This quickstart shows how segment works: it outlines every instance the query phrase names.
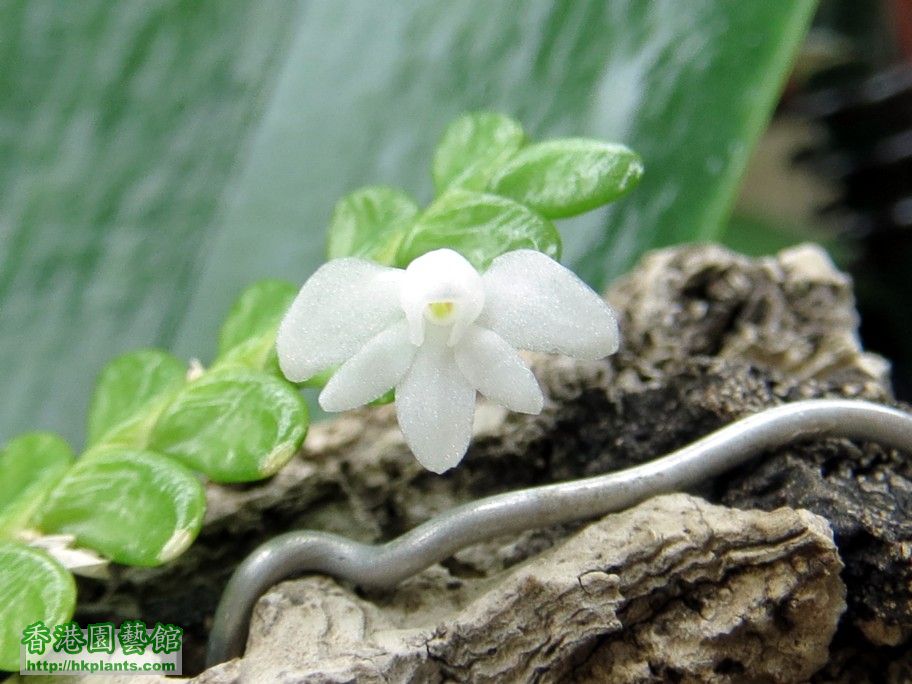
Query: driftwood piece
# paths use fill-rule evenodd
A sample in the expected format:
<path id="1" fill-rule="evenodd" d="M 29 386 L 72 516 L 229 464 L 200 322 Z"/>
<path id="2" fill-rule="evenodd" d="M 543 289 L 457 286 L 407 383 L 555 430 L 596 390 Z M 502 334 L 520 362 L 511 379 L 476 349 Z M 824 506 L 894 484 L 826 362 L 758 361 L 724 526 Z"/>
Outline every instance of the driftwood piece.
<path id="1" fill-rule="evenodd" d="M 605 517 L 533 559 L 492 577 L 458 578 L 439 566 L 420 574 L 389 595 L 363 598 L 326 577 L 311 577 L 281 584 L 259 601 L 245 659 L 210 671 L 206 681 L 343 682 L 444 682 L 728 681 L 740 673 L 779 682 L 803 681 L 826 661 L 829 643 L 845 605 L 840 562 L 826 521 L 807 512 L 782 509 L 774 512 L 734 511 L 682 494 L 653 499 L 629 511 Z"/>
<path id="2" fill-rule="evenodd" d="M 797 398 L 848 396 L 892 403 L 884 360 L 861 350 L 850 283 L 814 246 L 789 250 L 774 258 L 751 260 L 713 246 L 669 249 L 653 253 L 607 294 L 621 315 L 622 352 L 606 361 L 581 363 L 558 357 L 533 357 L 533 367 L 548 397 L 541 416 L 522 416 L 483 403 L 476 418 L 474 446 L 460 468 L 442 477 L 423 471 L 409 454 L 396 427 L 392 407 L 368 409 L 313 427 L 300 457 L 270 481 L 239 488 L 210 486 L 207 523 L 195 546 L 174 564 L 157 570 L 120 569 L 109 583 L 82 582 L 82 618 L 138 618 L 175 622 L 189 629 L 187 665 L 197 668 L 209 618 L 230 571 L 258 542 L 285 530 L 305 527 L 329 530 L 364 540 L 385 540 L 458 503 L 505 490 L 613 470 L 656 457 L 743 415 Z M 832 679 L 853 667 L 854 657 L 842 656 L 866 638 L 866 653 L 880 645 L 879 665 L 901 658 L 912 627 L 912 517 L 912 469 L 907 456 L 875 446 L 831 440 L 779 450 L 706 486 L 701 495 L 738 508 L 808 508 L 831 524 L 845 569 L 848 608 L 834 646 Z M 496 548 L 467 549 L 434 571 L 459 580 L 491 578 L 553 546 L 573 530 L 566 528 L 529 533 Z M 648 651 L 647 635 L 660 628 L 647 620 L 636 643 Z M 643 662 L 618 646 L 616 662 Z M 757 648 L 763 649 L 764 634 L 756 634 Z"/>

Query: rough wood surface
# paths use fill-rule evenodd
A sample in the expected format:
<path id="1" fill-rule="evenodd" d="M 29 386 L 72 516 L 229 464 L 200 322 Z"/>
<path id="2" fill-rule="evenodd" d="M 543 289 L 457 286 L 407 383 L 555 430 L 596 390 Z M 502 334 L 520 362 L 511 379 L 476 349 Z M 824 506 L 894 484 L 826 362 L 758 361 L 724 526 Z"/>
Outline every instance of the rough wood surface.
<path id="1" fill-rule="evenodd" d="M 630 511 L 605 517 L 535 558 L 489 577 L 457 577 L 439 566 L 421 574 L 390 595 L 363 598 L 323 576 L 282 583 L 261 600 L 255 613 L 247 655 L 239 667 L 229 666 L 213 681 L 336 682 L 446 682 L 731 681 L 733 675 L 745 674 L 778 682 L 803 681 L 827 660 L 827 648 L 845 604 L 838 557 L 827 522 L 812 514 L 784 509 L 775 512 L 733 511 L 681 494 L 654 499 Z"/>
<path id="2" fill-rule="evenodd" d="M 195 546 L 172 566 L 152 570 L 122 569 L 109 583 L 83 582 L 81 618 L 141 618 L 182 623 L 190 634 L 187 656 L 191 668 L 198 665 L 208 620 L 229 573 L 255 545 L 278 532 L 301 527 L 331 530 L 362 540 L 387 540 L 449 506 L 492 493 L 617 469 L 656 457 L 737 418 L 768 406 L 801 398 L 829 396 L 861 397 L 892 404 L 885 361 L 862 350 L 856 335 L 857 318 L 850 283 L 814 246 L 789 250 L 774 258 L 751 260 L 713 246 L 675 248 L 653 253 L 607 294 L 621 315 L 622 352 L 605 361 L 581 363 L 558 357 L 534 357 L 534 369 L 548 398 L 541 416 L 522 416 L 482 404 L 477 416 L 473 446 L 461 467 L 442 477 L 423 471 L 408 453 L 389 406 L 352 413 L 312 429 L 301 456 L 270 481 L 241 488 L 210 487 L 207 524 Z M 834 681 L 861 662 L 851 649 L 872 655 L 882 668 L 901 668 L 912 626 L 912 466 L 908 455 L 841 439 L 780 449 L 700 490 L 704 497 L 739 508 L 807 508 L 830 522 L 844 566 L 848 609 L 842 621 L 826 676 Z M 566 527 L 525 535 L 489 554 L 469 549 L 436 570 L 459 580 L 493 577 L 555 544 L 573 530 Z M 637 642 L 648 650 L 652 632 L 660 627 L 647 621 Z M 643 662 L 618 646 L 616 662 Z M 761 649 L 765 633 L 751 634 Z"/>

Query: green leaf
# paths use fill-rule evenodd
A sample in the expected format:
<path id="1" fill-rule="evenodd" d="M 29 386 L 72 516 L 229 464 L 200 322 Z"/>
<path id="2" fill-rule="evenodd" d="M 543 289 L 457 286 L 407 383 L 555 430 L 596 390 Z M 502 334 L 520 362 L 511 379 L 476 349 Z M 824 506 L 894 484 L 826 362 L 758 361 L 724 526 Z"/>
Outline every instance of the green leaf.
<path id="1" fill-rule="evenodd" d="M 290 282 L 275 280 L 263 280 L 247 288 L 235 302 L 221 330 L 219 340 L 219 354 L 213 364 L 212 369 L 237 367 L 266 372 L 283 379 L 278 363 L 275 348 L 275 339 L 280 321 L 296 295 L 299 288 Z"/>
<path id="2" fill-rule="evenodd" d="M 450 187 L 459 187 L 471 190 L 484 190 L 493 173 L 522 147 L 525 141 L 525 135 L 521 124 L 501 114 L 489 112 L 477 112 L 461 116 L 448 126 L 435 151 L 433 162 L 433 178 L 438 195 Z"/>
<path id="3" fill-rule="evenodd" d="M 205 493 L 197 477 L 185 467 L 164 456 L 151 452 L 110 447 L 78 460 L 47 499 L 40 522 L 43 532 L 75 535 L 78 544 L 95 550 L 117 562 L 130 565 L 153 566 L 168 562 L 182 553 L 192 543 L 200 529 L 205 509 Z"/>
<path id="4" fill-rule="evenodd" d="M 273 328 L 232 348 L 216 359 L 211 370 L 220 370 L 232 367 L 266 372 L 279 378 L 284 378 L 278 363 L 275 342 L 278 325 Z"/>
<path id="5" fill-rule="evenodd" d="M 289 282 L 280 280 L 262 280 L 246 288 L 232 306 L 219 334 L 218 355 L 223 356 L 236 347 L 272 331 L 274 341 L 274 332 L 285 312 L 298 292 L 299 287 Z"/>
<path id="6" fill-rule="evenodd" d="M 328 232 L 327 254 L 330 259 L 349 256 L 355 256 L 373 260 L 379 263 L 389 265 L 394 262 L 397 250 L 409 226 L 419 210 L 417 204 L 406 194 L 396 189 L 383 186 L 374 186 L 360 189 L 345 196 L 336 204 Z"/>
<path id="7" fill-rule="evenodd" d="M 58 436 L 47 433 L 29 433 L 11 440 L 0 453 L 0 537 L 8 536 L 27 526 L 49 492 L 59 481 L 74 461 L 74 455 L 68 444 Z"/>
<path id="8" fill-rule="evenodd" d="M 638 184 L 643 172 L 642 160 L 635 152 L 622 145 L 577 138 L 547 141 L 525 147 L 500 168 L 489 184 L 489 191 L 509 197 L 528 206 L 548 218 L 563 218 L 583 213 L 618 199 L 634 188 Z"/>
<path id="9" fill-rule="evenodd" d="M 109 363 L 99 376 L 90 406 L 88 424 L 88 445 L 101 441 L 110 431 L 126 422 L 135 423 L 141 410 L 156 399 L 177 389 L 185 382 L 186 365 L 169 353 L 155 349 L 147 349 L 124 354 Z"/>
<path id="10" fill-rule="evenodd" d="M 212 480 L 223 483 L 255 481 L 270 476 L 288 462 L 302 443 L 308 427 L 308 413 L 303 399 L 290 384 L 269 375 L 237 369 L 212 372 L 185 387 L 165 410 L 154 427 L 150 441 L 151 448 L 206 474 Z"/>
<path id="11" fill-rule="evenodd" d="M 457 189 L 453 189 L 433 202 L 416 222 L 401 246 L 397 259 L 399 265 L 405 266 L 419 256 L 433 250 L 446 247 L 457 250 L 479 270 L 485 269 L 494 258 L 507 251 L 523 248 L 536 249 L 556 259 L 561 255 L 561 237 L 552 223 L 522 205 L 503 197 Z"/>
<path id="12" fill-rule="evenodd" d="M 56 625 L 67 621 L 72 617 L 76 602 L 76 586 L 72 575 L 48 554 L 43 551 L 14 542 L 0 541 L 0 670 L 19 671 L 21 641 L 25 627 L 42 620 L 51 630 Z"/>
<path id="13" fill-rule="evenodd" d="M 718 2 L 695 0 L 684 13 L 678 0 L 588 0 L 528 3 L 518 24 L 516 4 L 480 0 L 374 3 L 358 0 L 304 3 L 184 2 L 115 3 L 110 2 L 0 1 L 0 222 L 3 234 L 0 280 L 0 435 L 18 434 L 41 423 L 76 441 L 84 427 L 86 388 L 106 361 L 127 349 L 154 344 L 184 357 L 213 358 L 217 331 L 237 292 L 253 280 L 269 276 L 300 283 L 325 260 L 325 221 L 337 200 L 355 186 L 389 182 L 422 199 L 434 193 L 429 170 L 439 132 L 464 111 L 489 109 L 512 114 L 536 140 L 578 135 L 624 143 L 641 155 L 648 171 L 636 191 L 605 210 L 581 216 L 566 230 L 562 260 L 597 288 L 651 247 L 719 236 L 755 140 L 763 130 L 815 6 L 811 1 Z"/>
<path id="14" fill-rule="evenodd" d="M 106 449 L 113 446 L 124 448 L 143 449 L 148 445 L 149 435 L 159 416 L 177 391 L 173 390 L 156 397 L 146 404 L 139 410 L 124 421 L 116 425 L 96 442 L 87 445 L 87 449 L 83 453 L 82 458 L 98 449 Z"/>

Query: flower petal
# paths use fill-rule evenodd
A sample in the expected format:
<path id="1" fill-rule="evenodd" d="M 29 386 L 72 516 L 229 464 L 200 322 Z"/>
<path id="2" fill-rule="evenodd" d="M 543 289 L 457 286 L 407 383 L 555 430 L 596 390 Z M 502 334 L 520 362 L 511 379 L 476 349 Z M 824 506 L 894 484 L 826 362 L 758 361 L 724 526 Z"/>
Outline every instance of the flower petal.
<path id="1" fill-rule="evenodd" d="M 343 258 L 330 261 L 317 270 L 305 283 L 280 324 L 276 344 L 280 367 L 289 380 L 300 382 L 349 358 L 370 339 L 404 316 L 399 301 L 399 288 L 404 271 L 383 266 L 358 258 Z"/>
<path id="2" fill-rule="evenodd" d="M 448 330 L 435 326 L 428 326 L 425 336 L 425 343 L 419 348 L 410 371 L 396 389 L 396 407 L 399 423 L 406 440 L 419 462 L 426 468 L 436 473 L 441 473 L 458 464 L 464 455 L 471 439 L 475 404 L 475 390 L 466 380 L 456 365 L 453 349 L 446 345 Z"/>
<path id="3" fill-rule="evenodd" d="M 543 395 L 535 377 L 513 348 L 498 335 L 487 329 L 472 325 L 455 348 L 456 361 L 460 370 L 469 382 L 483 395 L 489 399 L 511 410 L 537 415 L 543 407 Z"/>
<path id="4" fill-rule="evenodd" d="M 447 304 L 452 314 L 448 344 L 454 346 L 463 333 L 474 321 L 482 310 L 484 302 L 484 289 L 480 274 L 463 256 L 451 249 L 439 249 L 427 253 L 413 260 L 406 269 L 401 294 L 401 305 L 410 324 L 412 342 L 417 345 L 423 342 L 429 305 L 436 303 Z"/>
<path id="5" fill-rule="evenodd" d="M 408 323 L 403 319 L 372 338 L 361 350 L 356 353 L 335 372 L 319 396 L 319 403 L 324 410 L 332 412 L 352 409 L 365 404 L 381 396 L 388 390 L 398 384 L 409 370 L 417 350 L 409 341 Z"/>
<path id="6" fill-rule="evenodd" d="M 617 351 L 619 340 L 618 326 L 614 313 L 606 302 L 574 274 L 546 255 L 532 250 L 516 250 L 497 257 L 483 276 L 485 291 L 485 306 L 476 324 L 492 329 L 515 348 L 550 353 L 560 353 L 582 359 L 598 359 Z"/>

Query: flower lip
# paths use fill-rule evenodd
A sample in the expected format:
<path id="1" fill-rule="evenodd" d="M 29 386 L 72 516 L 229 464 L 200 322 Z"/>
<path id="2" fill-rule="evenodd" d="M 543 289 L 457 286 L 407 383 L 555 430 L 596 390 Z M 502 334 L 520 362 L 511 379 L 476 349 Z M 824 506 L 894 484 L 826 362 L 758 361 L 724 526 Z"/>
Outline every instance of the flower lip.
<path id="1" fill-rule="evenodd" d="M 425 339 L 425 323 L 451 327 L 447 342 L 448 346 L 454 346 L 473 322 L 478 318 L 484 306 L 485 294 L 481 276 L 467 260 L 455 251 L 448 249 L 440 249 L 425 254 L 411 262 L 405 272 L 400 291 L 400 303 L 409 323 L 409 337 L 412 344 L 421 346 Z"/>
<path id="2" fill-rule="evenodd" d="M 456 311 L 456 303 L 452 300 L 440 300 L 430 302 L 426 305 L 425 312 L 426 319 L 431 322 L 440 325 L 445 325 L 453 322 Z"/>

